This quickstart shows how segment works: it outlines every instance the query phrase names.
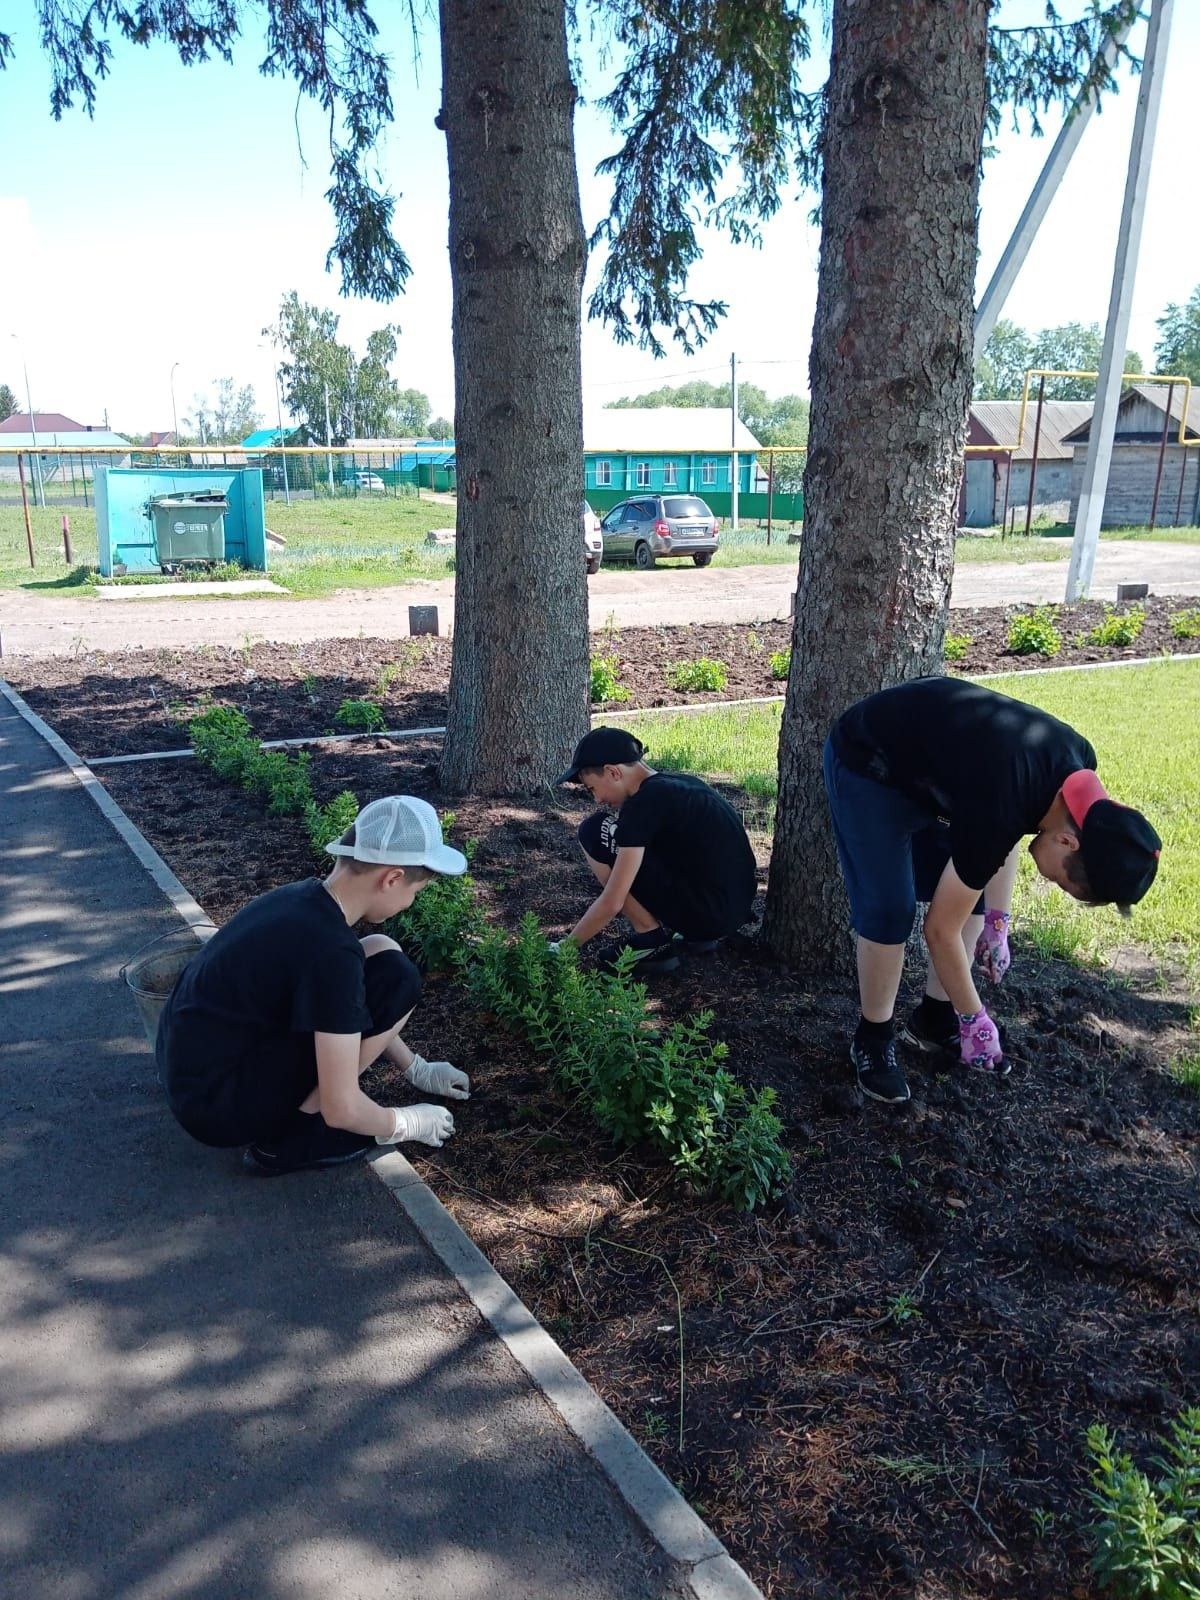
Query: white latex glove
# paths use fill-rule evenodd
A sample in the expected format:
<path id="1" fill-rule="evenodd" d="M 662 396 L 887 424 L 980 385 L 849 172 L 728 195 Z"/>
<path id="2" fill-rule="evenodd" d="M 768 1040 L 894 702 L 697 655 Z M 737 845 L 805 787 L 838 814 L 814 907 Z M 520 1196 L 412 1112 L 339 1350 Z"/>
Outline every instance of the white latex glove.
<path id="1" fill-rule="evenodd" d="M 404 1073 L 405 1079 L 420 1091 L 457 1099 L 469 1098 L 470 1085 L 467 1074 L 446 1061 L 429 1062 L 418 1054 L 414 1054 L 413 1061 Z"/>
<path id="2" fill-rule="evenodd" d="M 376 1135 L 376 1144 L 387 1145 L 412 1141 L 438 1148 L 455 1132 L 453 1115 L 445 1107 L 423 1104 L 404 1108 L 391 1108 L 395 1123 L 391 1136 Z"/>
<path id="3" fill-rule="evenodd" d="M 560 947 L 560 941 L 547 941 L 547 949 L 552 954 L 557 954 Z"/>

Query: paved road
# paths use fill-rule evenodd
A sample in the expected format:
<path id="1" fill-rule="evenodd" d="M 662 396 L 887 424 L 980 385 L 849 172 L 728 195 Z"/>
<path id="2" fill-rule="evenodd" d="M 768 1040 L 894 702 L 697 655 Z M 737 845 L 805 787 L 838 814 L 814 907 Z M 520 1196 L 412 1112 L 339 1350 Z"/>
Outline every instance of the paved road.
<path id="1" fill-rule="evenodd" d="M 320 599 L 288 601 L 249 596 L 230 601 L 164 599 L 147 600 L 51 599 L 26 590 L 0 594 L 0 643 L 7 655 L 32 655 L 164 646 L 183 647 L 202 643 L 243 644 L 247 637 L 295 642 L 324 637 L 405 636 L 408 604 L 438 604 L 445 632 L 453 618 L 453 580 L 415 582 L 403 587 L 346 592 Z M 796 569 L 788 565 L 697 569 L 689 565 L 665 566 L 647 574 L 616 566 L 588 581 L 591 627 L 602 628 L 611 618 L 617 627 L 708 622 L 744 623 L 787 617 Z M 1200 594 L 1200 545 L 1115 541 L 1099 546 L 1093 589 L 1095 597 L 1113 599 L 1119 581 L 1149 581 L 1153 594 Z M 1067 568 L 1064 562 L 963 564 L 956 574 L 951 604 L 967 606 L 1062 600 Z"/>
<path id="2" fill-rule="evenodd" d="M 0 1546 L 4 1594 L 24 1600 L 566 1600 L 661 1600 L 679 1595 L 676 1572 L 367 1168 L 258 1182 L 241 1174 L 235 1152 L 207 1151 L 186 1138 L 168 1115 L 118 964 L 149 936 L 180 924 L 154 884 L 49 748 L 0 697 Z"/>

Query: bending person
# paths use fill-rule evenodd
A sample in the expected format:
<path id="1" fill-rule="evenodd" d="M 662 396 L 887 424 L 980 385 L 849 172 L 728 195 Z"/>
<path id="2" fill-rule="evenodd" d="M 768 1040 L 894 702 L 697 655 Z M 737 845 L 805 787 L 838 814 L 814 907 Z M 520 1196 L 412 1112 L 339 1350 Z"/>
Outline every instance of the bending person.
<path id="1" fill-rule="evenodd" d="M 679 947 L 690 954 L 710 950 L 749 919 L 756 891 L 756 863 L 746 831 L 736 810 L 705 782 L 688 774 L 656 772 L 644 759 L 644 747 L 634 735 L 618 728 L 598 727 L 579 741 L 571 765 L 556 782 L 580 782 L 603 809 L 584 819 L 578 834 L 586 860 L 602 890 L 566 938 L 578 945 L 585 944 L 623 913 L 634 931 L 606 953 L 610 962 L 625 948 L 635 953 L 639 974 L 667 972 L 679 967 Z"/>
<path id="2" fill-rule="evenodd" d="M 454 1132 L 453 1116 L 445 1107 L 427 1104 L 392 1109 L 378 1104 L 360 1089 L 360 1073 L 385 1055 L 418 1091 L 467 1099 L 468 1076 L 446 1062 L 426 1062 L 399 1037 L 421 993 L 418 970 L 393 939 L 374 932 L 360 940 L 352 930 L 361 919 L 379 924 L 405 910 L 433 877 L 464 873 L 466 857 L 443 842 L 439 818 L 427 801 L 405 796 L 378 799 L 364 808 L 342 838 L 326 847 L 336 862 L 327 878 L 313 878 L 269 891 L 248 903 L 204 945 L 185 970 L 166 1004 L 157 1037 L 156 1056 L 171 1110 L 185 1130 L 201 1143 L 217 1147 L 246 1146 L 244 1165 L 263 1176 L 338 1165 L 360 1158 L 375 1146 L 411 1140 L 438 1147 Z"/>
<path id="3" fill-rule="evenodd" d="M 925 997 L 901 1030 L 901 1038 L 922 1053 L 1002 1074 L 1008 1072 L 997 1030 L 982 1003 L 971 972 L 973 958 L 990 981 L 998 984 L 1009 965 L 1009 930 L 1020 839 L 1032 833 L 1029 849 L 1039 873 L 1082 903 L 1126 908 L 1142 898 L 1154 880 L 1162 841 L 1142 813 L 1110 800 L 1096 775 L 1096 752 L 1082 734 L 1042 711 L 961 678 L 924 678 L 882 691 L 851 706 L 833 726 L 824 750 L 825 782 L 856 941 L 861 1014 L 850 1052 L 858 1084 L 864 1095 L 885 1102 L 904 1102 L 910 1094 L 895 1051 L 893 1013 L 917 901 L 929 903 L 923 929 L 930 960 Z"/>

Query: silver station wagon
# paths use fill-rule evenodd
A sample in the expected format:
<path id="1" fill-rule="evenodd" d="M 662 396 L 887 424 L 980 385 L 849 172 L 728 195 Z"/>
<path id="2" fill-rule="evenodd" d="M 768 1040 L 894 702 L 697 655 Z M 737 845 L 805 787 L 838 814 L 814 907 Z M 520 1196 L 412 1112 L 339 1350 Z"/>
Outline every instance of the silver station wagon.
<path id="1" fill-rule="evenodd" d="M 708 566 L 719 546 L 719 528 L 714 514 L 706 502 L 697 496 L 681 494 L 636 496 L 619 503 L 601 521 L 605 560 L 611 557 L 630 558 L 639 569 L 650 569 L 658 560 L 690 558 L 698 567 Z"/>

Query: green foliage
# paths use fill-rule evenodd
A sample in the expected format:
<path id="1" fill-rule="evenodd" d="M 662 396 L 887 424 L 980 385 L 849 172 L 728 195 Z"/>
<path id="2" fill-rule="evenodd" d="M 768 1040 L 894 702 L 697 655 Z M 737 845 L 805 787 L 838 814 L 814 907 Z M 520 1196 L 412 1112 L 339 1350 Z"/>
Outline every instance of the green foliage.
<path id="1" fill-rule="evenodd" d="M 602 655 L 592 656 L 590 663 L 590 694 L 592 703 L 628 701 L 632 697 L 631 691 L 620 683 L 618 674 L 619 660 L 616 654 Z"/>
<path id="2" fill-rule="evenodd" d="M 1143 629 L 1145 621 L 1145 609 L 1140 606 L 1134 606 L 1124 613 L 1118 613 L 1112 605 L 1106 605 L 1104 619 L 1085 635 L 1086 643 L 1104 646 L 1126 646 L 1136 642 Z"/>
<path id="3" fill-rule="evenodd" d="M 319 805 L 311 798 L 303 813 L 304 824 L 314 856 L 319 864 L 328 868 L 333 860 L 326 852 L 325 846 L 341 837 L 355 820 L 360 809 L 357 797 L 350 791 L 344 789 L 323 805 Z"/>
<path id="4" fill-rule="evenodd" d="M 421 430 L 430 410 L 427 398 L 417 390 L 401 391 L 388 370 L 396 358 L 398 328 L 389 324 L 368 334 L 365 353 L 360 359 L 351 346 L 338 342 L 339 317 L 332 311 L 300 300 L 294 289 L 282 297 L 277 324 L 263 330 L 280 351 L 279 373 L 288 410 L 305 425 L 313 441 L 325 441 L 326 392 L 328 396 L 331 441 L 337 445 L 352 437 L 391 437 Z"/>
<path id="5" fill-rule="evenodd" d="M 772 652 L 770 656 L 770 665 L 771 675 L 774 680 L 786 680 L 789 676 L 792 652 L 790 648 Z"/>
<path id="6" fill-rule="evenodd" d="M 466 966 L 485 927 L 484 919 L 477 902 L 474 881 L 469 873 L 458 877 L 447 876 L 434 878 L 419 891 L 411 907 L 386 925 L 386 931 L 411 954 L 425 971 L 453 971 Z M 454 813 L 446 812 L 441 818 L 444 836 L 449 838 L 454 826 Z M 469 861 L 475 852 L 475 841 L 469 839 L 461 845 Z"/>
<path id="7" fill-rule="evenodd" d="M 1007 648 L 1010 653 L 1018 655 L 1036 654 L 1046 657 L 1054 657 L 1060 652 L 1062 644 L 1061 634 L 1056 624 L 1057 608 L 1053 606 L 1043 606 L 1026 613 L 1019 614 L 1011 619 L 1007 639 Z"/>
<path id="8" fill-rule="evenodd" d="M 680 1177 L 744 1210 L 752 1209 L 785 1185 L 790 1168 L 771 1089 L 748 1093 L 723 1066 L 728 1047 L 709 1039 L 710 1012 L 658 1029 L 647 1010 L 645 985 L 628 982 L 633 958 L 623 957 L 614 976 L 580 971 L 573 946 L 551 952 L 534 916 L 528 915 L 513 938 L 493 929 L 481 939 L 467 978 L 473 997 L 546 1056 L 560 1084 L 586 1107 L 603 1129 L 624 1145 L 645 1140 L 669 1160 Z"/>
<path id="9" fill-rule="evenodd" d="M 943 653 L 944 659 L 948 662 L 957 662 L 965 659 L 972 643 L 972 636 L 965 634 L 947 633 L 944 640 Z"/>
<path id="10" fill-rule="evenodd" d="M 703 657 L 693 661 L 685 661 L 676 665 L 669 674 L 670 687 L 682 692 L 716 692 L 725 688 L 727 681 L 727 668 L 725 663 L 719 660 Z"/>
<path id="11" fill-rule="evenodd" d="M 1160 334 L 1156 347 L 1155 371 L 1190 377 L 1194 384 L 1200 384 L 1200 284 L 1198 284 L 1184 304 L 1170 303 L 1157 321 Z"/>
<path id="12" fill-rule="evenodd" d="M 1172 636 L 1178 639 L 1187 639 L 1200 638 L 1200 607 L 1192 607 L 1173 613 L 1170 618 L 1170 629 Z"/>
<path id="13" fill-rule="evenodd" d="M 1032 334 L 1007 319 L 999 319 L 976 367 L 974 399 L 1021 398 L 1027 369 L 1033 368 L 1096 372 L 1099 368 L 1104 338 L 1099 323 L 1067 323 Z M 1062 400 L 1092 400 L 1095 394 L 1096 378 L 1059 378 L 1046 380 L 1045 397 Z M 1127 350 L 1123 371 L 1133 373 L 1145 371 L 1140 354 Z M 1037 380 L 1032 381 L 1030 396 L 1037 396 Z M 1025 425 L 1032 429 L 1032 416 Z"/>
<path id="14" fill-rule="evenodd" d="M 386 725 L 381 708 L 374 699 L 344 699 L 334 716 L 334 721 L 341 727 L 349 730 L 378 731 L 384 729 Z"/>
<path id="15" fill-rule="evenodd" d="M 1188 1408 L 1169 1424 L 1166 1436 L 1161 1439 L 1162 1454 L 1151 1459 L 1159 1474 L 1153 1481 L 1135 1465 L 1130 1454 L 1118 1450 L 1113 1434 L 1098 1422 L 1087 1430 L 1087 1451 L 1092 1463 L 1090 1501 L 1096 1515 L 1091 1529 L 1096 1545 L 1092 1568 L 1103 1585 L 1120 1600 L 1200 1600 L 1200 1408 Z"/>

